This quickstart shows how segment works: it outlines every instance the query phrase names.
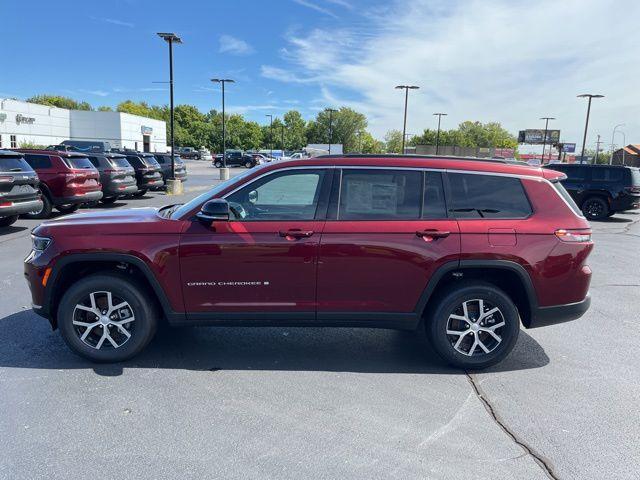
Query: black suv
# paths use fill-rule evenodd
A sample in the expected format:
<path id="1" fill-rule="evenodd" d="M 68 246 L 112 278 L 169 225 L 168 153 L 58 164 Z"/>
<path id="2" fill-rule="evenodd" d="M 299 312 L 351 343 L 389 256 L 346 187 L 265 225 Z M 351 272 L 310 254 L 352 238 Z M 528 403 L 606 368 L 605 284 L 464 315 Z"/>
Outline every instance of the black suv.
<path id="1" fill-rule="evenodd" d="M 116 152 L 124 155 L 134 169 L 137 183 L 138 191 L 132 195 L 135 197 L 141 197 L 150 189 L 163 187 L 164 183 L 161 172 L 161 166 L 157 161 L 153 154 L 125 150 Z"/>
<path id="2" fill-rule="evenodd" d="M 103 197 L 101 201 L 105 204 L 112 204 L 119 198 L 129 195 L 136 194 L 138 190 L 136 180 L 135 171 L 124 155 L 116 153 L 102 153 L 98 154 L 88 153 L 88 159 L 100 173 L 100 182 L 102 185 Z"/>
<path id="3" fill-rule="evenodd" d="M 567 174 L 567 179 L 562 181 L 565 188 L 570 194 L 576 203 L 581 209 L 586 218 L 593 220 L 597 220 L 605 218 L 619 212 L 640 207 L 640 169 L 626 166 L 577 164 L 553 164 L 546 167 Z"/>
<path id="4" fill-rule="evenodd" d="M 166 183 L 168 179 L 172 178 L 171 165 L 171 154 L 167 153 L 161 154 L 158 153 L 154 154 L 157 161 L 161 167 L 161 174 L 165 183 Z M 187 171 L 186 166 L 184 162 L 179 155 L 174 155 L 175 171 L 175 178 L 180 180 L 184 182 L 187 180 Z"/>
<path id="5" fill-rule="evenodd" d="M 14 223 L 20 214 L 42 209 L 42 203 L 38 191 L 39 180 L 37 174 L 24 159 L 23 155 L 19 153 L 0 149 L 0 227 L 5 227 Z"/>
<path id="6" fill-rule="evenodd" d="M 252 155 L 244 153 L 238 150 L 227 150 L 226 155 L 226 166 L 243 166 L 247 168 L 251 168 L 261 163 L 258 159 L 254 158 Z M 212 163 L 217 168 L 221 168 L 223 165 L 222 160 L 222 156 L 216 155 Z"/>

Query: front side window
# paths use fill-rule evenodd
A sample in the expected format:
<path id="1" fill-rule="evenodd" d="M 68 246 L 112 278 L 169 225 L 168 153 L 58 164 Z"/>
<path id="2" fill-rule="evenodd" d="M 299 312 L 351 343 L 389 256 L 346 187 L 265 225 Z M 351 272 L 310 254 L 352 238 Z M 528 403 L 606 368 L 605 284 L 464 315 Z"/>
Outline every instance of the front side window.
<path id="1" fill-rule="evenodd" d="M 396 220 L 419 219 L 422 199 L 423 175 L 420 171 L 375 169 L 344 169 L 342 175 L 338 216 L 338 220 Z"/>
<path id="2" fill-rule="evenodd" d="M 487 218 L 526 218 L 531 214 L 532 210 L 520 180 L 517 178 L 492 175 L 448 173 L 451 197 L 448 202 L 450 206 L 449 210 L 455 218 L 464 219 Z"/>
<path id="3" fill-rule="evenodd" d="M 326 174 L 326 169 L 310 170 L 305 169 L 296 171 L 289 171 L 266 176 L 251 183 L 226 197 L 229 203 L 232 216 L 235 220 L 253 221 L 276 220 L 313 220 L 315 217 L 323 179 Z"/>

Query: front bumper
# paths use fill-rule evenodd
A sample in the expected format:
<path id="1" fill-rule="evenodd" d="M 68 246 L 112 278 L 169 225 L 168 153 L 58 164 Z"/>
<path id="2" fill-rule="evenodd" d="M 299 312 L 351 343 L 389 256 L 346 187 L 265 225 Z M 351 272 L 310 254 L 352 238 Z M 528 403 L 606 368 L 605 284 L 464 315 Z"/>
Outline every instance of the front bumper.
<path id="1" fill-rule="evenodd" d="M 4 206 L 0 207 L 0 217 L 6 217 L 15 215 L 19 215 L 35 211 L 38 211 L 42 209 L 43 203 L 41 199 L 37 198 L 32 200 L 15 202 L 8 206 Z M 9 202 L 10 200 L 6 200 Z"/>
<path id="2" fill-rule="evenodd" d="M 571 321 L 579 318 L 589 309 L 591 301 L 590 295 L 587 295 L 584 300 L 575 303 L 537 308 L 532 312 L 532 317 L 527 328 L 536 328 Z"/>

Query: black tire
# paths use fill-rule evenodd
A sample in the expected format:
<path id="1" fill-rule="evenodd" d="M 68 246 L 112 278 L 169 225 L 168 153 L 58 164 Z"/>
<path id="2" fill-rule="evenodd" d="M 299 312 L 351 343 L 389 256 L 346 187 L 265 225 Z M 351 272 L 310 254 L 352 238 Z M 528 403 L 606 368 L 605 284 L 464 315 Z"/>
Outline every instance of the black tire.
<path id="1" fill-rule="evenodd" d="M 492 284 L 480 281 L 461 281 L 457 282 L 435 299 L 435 303 L 426 316 L 425 325 L 427 336 L 431 345 L 441 358 L 454 367 L 466 370 L 482 369 L 500 362 L 511 352 L 518 338 L 520 321 L 516 306 L 506 293 Z M 450 319 L 451 315 L 460 314 L 463 302 L 469 302 L 468 309 L 470 316 L 474 314 L 473 305 L 479 306 L 478 300 L 482 300 L 485 306 L 485 313 L 495 306 L 500 311 L 486 317 L 483 324 L 479 321 L 478 326 L 490 327 L 504 321 L 504 326 L 495 329 L 494 333 L 502 339 L 498 342 L 484 330 L 473 334 L 471 323 L 459 322 L 467 325 L 468 330 L 463 327 L 456 328 L 448 322 L 458 322 Z M 458 335 L 447 335 L 448 328 L 458 331 L 468 331 L 468 334 Z M 487 353 L 476 343 L 476 338 L 481 340 L 489 352 Z M 459 348 L 467 353 L 462 353 L 453 346 L 460 343 Z M 479 308 L 475 308 L 476 321 Z M 466 348 L 469 343 L 473 344 Z"/>
<path id="2" fill-rule="evenodd" d="M 37 212 L 32 212 L 22 215 L 26 218 L 33 219 L 46 219 L 50 217 L 53 209 L 53 205 L 51 201 L 45 193 L 41 194 L 41 199 L 43 203 L 42 209 Z"/>
<path id="3" fill-rule="evenodd" d="M 217 159 L 214 163 L 214 166 L 217 168 L 222 168 L 223 164 L 222 161 L 218 160 Z"/>
<path id="4" fill-rule="evenodd" d="M 137 193 L 132 194 L 132 197 L 136 198 L 140 198 L 144 196 L 147 193 L 147 189 L 141 189 L 136 192 Z"/>
<path id="5" fill-rule="evenodd" d="M 246 161 L 244 165 L 247 169 L 249 169 L 253 167 L 253 162 L 249 161 Z"/>
<path id="6" fill-rule="evenodd" d="M 103 197 L 101 200 L 101 202 L 105 205 L 109 205 L 114 203 L 119 198 L 115 196 L 111 197 Z"/>
<path id="7" fill-rule="evenodd" d="M 68 214 L 73 213 L 79 209 L 80 205 L 78 204 L 68 204 L 66 205 L 62 205 L 56 206 L 56 209 L 60 212 L 64 214 Z"/>
<path id="8" fill-rule="evenodd" d="M 7 227 L 13 224 L 18 220 L 19 216 L 20 215 L 12 215 L 14 216 L 0 217 L 0 227 Z"/>
<path id="9" fill-rule="evenodd" d="M 76 282 L 65 292 L 58 307 L 57 317 L 58 327 L 65 342 L 77 354 L 94 362 L 101 363 L 110 363 L 124 361 L 136 355 L 146 347 L 153 337 L 157 328 L 158 312 L 154 302 L 147 291 L 122 275 L 115 274 L 95 274 Z M 82 303 L 86 304 L 92 292 L 111 292 L 113 301 L 117 303 L 121 300 L 128 303 L 130 311 L 136 319 L 126 324 L 130 338 L 124 337 L 115 325 L 108 325 L 110 337 L 120 340 L 119 336 L 125 340 L 117 348 L 103 340 L 104 345 L 89 345 L 96 337 L 103 338 L 105 326 L 95 325 L 84 343 L 81 338 L 88 327 L 74 325 L 74 315 L 81 320 L 94 321 L 98 317 L 88 318 L 82 317 L 84 311 L 76 310 L 76 306 Z M 105 298 L 100 295 L 96 299 L 96 304 Z M 119 315 L 120 310 L 113 313 Z M 99 350 L 94 346 L 100 346 Z"/>
<path id="10" fill-rule="evenodd" d="M 583 203 L 581 210 L 587 219 L 592 220 L 600 220 L 606 218 L 608 215 L 610 210 L 607 202 L 604 198 L 597 196 L 587 198 Z"/>

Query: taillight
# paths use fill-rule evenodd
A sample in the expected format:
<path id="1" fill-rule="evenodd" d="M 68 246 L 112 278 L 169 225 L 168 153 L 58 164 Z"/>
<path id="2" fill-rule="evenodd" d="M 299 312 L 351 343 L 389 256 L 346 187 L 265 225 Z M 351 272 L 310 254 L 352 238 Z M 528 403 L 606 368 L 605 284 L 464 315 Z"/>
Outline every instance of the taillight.
<path id="1" fill-rule="evenodd" d="M 556 237 L 560 240 L 564 242 L 591 242 L 591 230 L 575 230 L 563 229 L 559 229 L 554 232 Z"/>
<path id="2" fill-rule="evenodd" d="M 118 172 L 116 170 L 112 169 L 106 169 L 102 172 L 110 174 Z"/>
<path id="3" fill-rule="evenodd" d="M 14 181 L 14 177 L 12 176 L 0 176 L 0 183 L 10 183 Z"/>

